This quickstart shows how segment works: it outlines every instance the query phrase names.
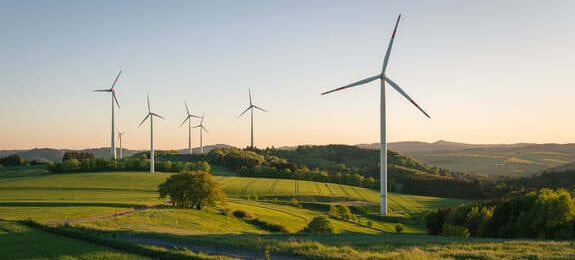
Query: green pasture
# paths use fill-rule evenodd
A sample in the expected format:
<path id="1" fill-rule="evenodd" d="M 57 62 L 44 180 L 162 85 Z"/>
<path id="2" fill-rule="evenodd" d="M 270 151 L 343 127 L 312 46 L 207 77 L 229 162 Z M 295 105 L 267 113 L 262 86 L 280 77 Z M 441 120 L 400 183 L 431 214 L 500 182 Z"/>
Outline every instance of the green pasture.
<path id="1" fill-rule="evenodd" d="M 562 165 L 573 162 L 573 155 L 572 151 L 563 151 L 541 150 L 522 148 L 520 149 L 473 149 L 454 152 L 417 153 L 409 154 L 412 157 L 427 164 L 436 166 L 460 172 L 471 173 L 480 173 L 490 175 L 509 175 L 524 176 L 530 174 L 538 173 L 546 169 Z"/>
<path id="2" fill-rule="evenodd" d="M 6 221 L 0 221 L 0 258 L 5 259 L 150 259 L 141 256 L 127 253 L 97 245 L 47 233 L 18 224 L 18 223 Z"/>

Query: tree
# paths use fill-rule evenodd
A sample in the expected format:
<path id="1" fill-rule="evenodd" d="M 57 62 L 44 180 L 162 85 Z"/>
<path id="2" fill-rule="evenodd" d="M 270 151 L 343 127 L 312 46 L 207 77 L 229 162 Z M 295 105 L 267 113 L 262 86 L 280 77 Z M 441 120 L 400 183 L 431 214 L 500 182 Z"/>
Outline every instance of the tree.
<path id="1" fill-rule="evenodd" d="M 0 158 L 0 164 L 4 166 L 20 166 L 25 164 L 25 161 L 21 156 L 17 154 L 13 154 L 2 158 Z"/>
<path id="2" fill-rule="evenodd" d="M 201 209 L 206 206 L 214 206 L 219 201 L 223 201 L 225 194 L 220 190 L 219 186 L 212 178 L 211 174 L 203 171 L 189 171 L 176 174 L 171 176 L 163 183 L 159 185 L 160 198 L 170 197 L 174 206 L 182 208 L 192 208 Z"/>
<path id="3" fill-rule="evenodd" d="M 323 216 L 318 216 L 311 220 L 303 231 L 303 232 L 308 233 L 317 233 L 330 234 L 334 234 L 335 230 L 330 221 L 327 217 Z"/>

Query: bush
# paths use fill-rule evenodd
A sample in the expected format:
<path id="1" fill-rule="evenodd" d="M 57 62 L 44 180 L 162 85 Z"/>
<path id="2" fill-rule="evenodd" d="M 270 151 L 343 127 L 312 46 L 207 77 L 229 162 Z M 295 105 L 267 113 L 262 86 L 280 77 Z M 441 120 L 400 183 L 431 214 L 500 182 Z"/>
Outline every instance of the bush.
<path id="1" fill-rule="evenodd" d="M 313 233 L 330 234 L 334 234 L 336 233 L 334 228 L 331 222 L 327 217 L 323 216 L 318 216 L 311 220 L 302 232 L 307 233 Z"/>
<path id="2" fill-rule="evenodd" d="M 451 236 L 468 237 L 470 236 L 470 232 L 469 231 L 466 227 L 454 225 L 451 225 L 446 223 L 446 224 L 443 225 L 443 232 L 440 234 L 446 236 Z"/>
<path id="3" fill-rule="evenodd" d="M 233 212 L 233 214 L 236 218 L 249 219 L 254 219 L 255 216 L 249 212 L 245 210 L 237 210 Z"/>
<path id="4" fill-rule="evenodd" d="M 281 233 L 289 233 L 289 230 L 284 226 L 279 224 L 271 223 L 255 218 L 253 221 L 254 224 L 270 232 Z"/>
<path id="5" fill-rule="evenodd" d="M 395 229 L 396 233 L 402 233 L 403 229 L 403 226 L 400 224 L 396 224 Z"/>

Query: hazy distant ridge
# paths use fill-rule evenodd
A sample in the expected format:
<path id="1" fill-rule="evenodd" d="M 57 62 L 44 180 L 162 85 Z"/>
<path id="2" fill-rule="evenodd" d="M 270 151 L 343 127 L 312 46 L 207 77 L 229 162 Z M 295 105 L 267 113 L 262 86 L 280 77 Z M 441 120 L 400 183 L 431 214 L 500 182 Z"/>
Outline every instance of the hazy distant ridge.
<path id="1" fill-rule="evenodd" d="M 80 150 L 66 149 L 38 148 L 27 150 L 0 150 L 0 157 L 16 154 L 21 156 L 27 160 L 35 160 L 45 162 L 61 162 L 62 158 L 65 153 L 70 151 L 75 152 L 87 152 L 92 154 L 98 158 L 109 158 L 110 152 L 110 147 L 103 147 L 101 148 L 93 148 Z M 216 148 L 230 148 L 234 146 L 223 144 L 218 144 L 214 145 L 204 146 L 204 152 L 206 153 Z M 123 149 L 123 156 L 126 157 L 147 150 L 137 150 Z M 193 148 L 193 153 L 199 154 L 201 148 L 197 147 L 198 148 Z M 186 149 L 176 150 L 180 153 L 186 153 L 189 151 Z M 119 148 L 116 149 L 119 151 Z"/>

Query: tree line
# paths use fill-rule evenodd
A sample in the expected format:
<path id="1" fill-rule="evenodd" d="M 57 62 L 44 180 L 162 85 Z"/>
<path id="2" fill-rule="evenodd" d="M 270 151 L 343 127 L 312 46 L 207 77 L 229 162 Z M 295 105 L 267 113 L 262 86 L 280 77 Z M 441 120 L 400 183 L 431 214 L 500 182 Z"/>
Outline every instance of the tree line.
<path id="1" fill-rule="evenodd" d="M 68 152 L 64 154 L 62 163 L 55 163 L 48 165 L 47 169 L 52 173 L 92 172 L 128 171 L 148 171 L 149 169 L 150 160 L 145 152 L 120 160 L 115 160 L 103 158 L 94 158 L 94 156 L 88 153 Z M 155 163 L 155 167 L 156 171 L 169 172 L 197 171 L 211 172 L 211 167 L 207 161 L 182 161 L 156 160 Z"/>
<path id="2" fill-rule="evenodd" d="M 0 157 L 0 167 L 6 166 L 7 167 L 22 166 L 37 165 L 46 164 L 46 163 L 35 160 L 28 161 L 24 159 L 24 158 L 17 154 L 12 154 L 14 155 L 9 155 L 4 157 Z"/>
<path id="3" fill-rule="evenodd" d="M 439 209 L 428 214 L 425 218 L 427 230 L 430 235 L 447 235 L 481 237 L 508 238 L 535 238 L 558 239 L 575 239 L 575 200 L 571 193 L 565 189 L 550 189 L 544 188 L 536 191 L 512 193 L 503 198 L 483 201 L 457 207 Z"/>

